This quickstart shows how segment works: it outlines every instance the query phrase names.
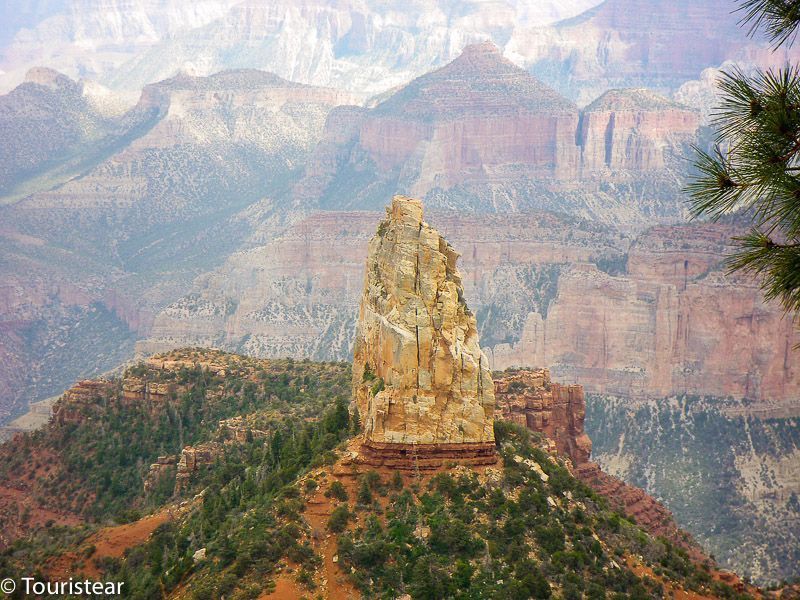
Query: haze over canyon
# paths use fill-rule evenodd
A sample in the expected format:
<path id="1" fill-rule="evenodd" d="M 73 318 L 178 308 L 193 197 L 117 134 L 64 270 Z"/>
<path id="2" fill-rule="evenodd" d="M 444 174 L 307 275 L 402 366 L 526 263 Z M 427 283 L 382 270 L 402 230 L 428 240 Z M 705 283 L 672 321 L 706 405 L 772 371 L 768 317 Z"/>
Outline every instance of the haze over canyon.
<path id="1" fill-rule="evenodd" d="M 729 0 L 411 1 L 321 1 L 44 0 L 0 7 L 0 385 L 0 419 L 9 424 L 34 402 L 57 396 L 76 382 L 154 353 L 199 346 L 268 357 L 351 361 L 369 241 L 389 199 L 399 193 L 423 200 L 426 219 L 461 253 L 461 280 L 490 369 L 546 368 L 559 383 L 582 385 L 587 394 L 587 430 L 594 443 L 593 458 L 609 473 L 643 488 L 671 509 L 678 523 L 723 564 L 765 583 L 800 575 L 800 370 L 798 329 L 777 303 L 765 302 L 757 280 L 727 273 L 724 262 L 746 221 L 734 213 L 716 223 L 689 220 L 685 186 L 694 144 L 707 149 L 714 133 L 709 121 L 718 69 L 768 67 L 800 58 L 795 47 L 773 51 L 763 39 L 747 37 Z"/>

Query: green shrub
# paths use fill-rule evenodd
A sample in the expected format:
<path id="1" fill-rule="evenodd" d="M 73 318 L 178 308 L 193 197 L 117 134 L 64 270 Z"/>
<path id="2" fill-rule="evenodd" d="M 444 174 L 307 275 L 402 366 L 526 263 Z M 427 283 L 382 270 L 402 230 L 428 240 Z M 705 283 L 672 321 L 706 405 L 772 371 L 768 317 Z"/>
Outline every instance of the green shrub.
<path id="1" fill-rule="evenodd" d="M 334 533 L 341 533 L 346 529 L 351 516 L 350 512 L 347 505 L 340 505 L 333 510 L 328 522 L 328 529 Z"/>

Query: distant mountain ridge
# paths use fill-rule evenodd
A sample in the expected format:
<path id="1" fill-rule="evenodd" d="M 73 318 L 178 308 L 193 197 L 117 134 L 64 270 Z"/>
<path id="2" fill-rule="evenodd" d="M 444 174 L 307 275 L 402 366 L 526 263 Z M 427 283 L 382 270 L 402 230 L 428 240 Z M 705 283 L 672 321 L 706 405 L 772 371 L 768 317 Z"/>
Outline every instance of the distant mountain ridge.
<path id="1" fill-rule="evenodd" d="M 0 342 L 3 395 L 0 413 L 18 412 L 29 398 L 53 395 L 77 375 L 111 369 L 132 347 L 119 341 L 146 332 L 157 309 L 187 292 L 192 279 L 246 239 L 256 216 L 267 210 L 278 191 L 290 185 L 321 132 L 326 114 L 334 104 L 354 101 L 349 93 L 289 82 L 272 74 L 251 70 L 225 72 L 206 79 L 183 75 L 145 87 L 137 104 L 121 116 L 99 114 L 81 84 L 52 71 L 33 71 L 31 81 L 0 99 L 0 126 L 9 131 L 0 153 L 8 153 L 5 179 L 15 190 L 0 202 L 0 245 L 2 249 L 0 299 L 7 334 Z M 103 334 L 89 325 L 104 323 L 109 337 L 96 345 L 97 356 L 73 351 L 87 342 L 83 337 Z M 119 344 L 121 354 L 109 349 Z"/>
<path id="2" fill-rule="evenodd" d="M 318 206 L 325 209 L 378 208 L 385 194 L 407 192 L 425 199 L 429 206 L 484 212 L 508 212 L 536 209 L 554 210 L 617 225 L 636 225 L 656 219 L 667 221 L 683 218 L 686 210 L 681 189 L 684 166 L 679 158 L 697 138 L 700 117 L 691 109 L 649 91 L 613 90 L 584 111 L 532 75 L 506 59 L 491 41 L 467 46 L 461 56 L 446 66 L 415 79 L 370 109 L 337 108 L 329 115 L 324 136 L 310 158 L 303 180 L 296 185 L 293 200 L 297 206 Z M 619 184 L 611 194 L 608 185 Z"/>
<path id="3" fill-rule="evenodd" d="M 379 1 L 330 3 L 325 0 L 290 1 L 210 0 L 188 4 L 179 0 L 137 0 L 130 2 L 87 0 L 63 0 L 18 7 L 9 5 L 0 15 L 0 90 L 7 91 L 20 83 L 29 67 L 45 65 L 76 77 L 94 78 L 114 89 L 136 89 L 184 71 L 203 76 L 225 69 L 252 68 L 267 70 L 294 81 L 338 87 L 365 96 L 383 92 L 454 59 L 468 44 L 491 39 L 508 57 L 583 105 L 611 87 L 648 86 L 666 93 L 699 76 L 705 67 L 716 67 L 727 60 L 779 64 L 785 61 L 786 53 L 772 54 L 760 40 L 750 41 L 738 26 L 730 0 L 707 2 L 653 0 L 598 0 L 485 2 L 452 0 Z"/>

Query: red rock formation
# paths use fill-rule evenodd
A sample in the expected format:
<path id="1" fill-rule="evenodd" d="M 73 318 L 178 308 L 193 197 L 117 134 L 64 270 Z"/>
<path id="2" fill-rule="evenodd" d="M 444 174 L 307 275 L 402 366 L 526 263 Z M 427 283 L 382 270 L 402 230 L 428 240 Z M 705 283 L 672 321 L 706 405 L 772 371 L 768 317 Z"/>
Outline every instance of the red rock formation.
<path id="1" fill-rule="evenodd" d="M 419 444 L 385 443 L 368 441 L 360 445 L 357 463 L 377 467 L 383 467 L 400 470 L 423 470 L 438 469 L 453 463 L 472 466 L 491 465 L 498 463 L 495 442 L 475 443 L 441 444 Z"/>
<path id="2" fill-rule="evenodd" d="M 430 142 L 431 148 L 422 159 L 426 177 L 442 176 L 446 182 L 459 181 L 472 172 L 513 163 L 525 165 L 535 172 L 550 175 L 571 174 L 578 163 L 574 137 L 577 125 L 577 107 L 503 57 L 495 44 L 487 42 L 466 47 L 459 58 L 442 68 L 417 79 L 376 107 L 360 129 L 359 142 L 371 155 L 381 169 L 392 168 L 408 160 L 423 140 Z"/>
<path id="3" fill-rule="evenodd" d="M 565 386 L 551 382 L 549 371 L 545 369 L 508 371 L 495 376 L 495 394 L 498 408 L 503 418 L 522 425 L 534 431 L 541 433 L 554 442 L 557 452 L 570 458 L 574 465 L 580 465 L 588 461 L 591 451 L 591 441 L 584 430 L 585 404 L 583 389 L 581 385 L 569 385 Z"/>
<path id="4" fill-rule="evenodd" d="M 679 146 L 693 140 L 699 125 L 699 115 L 688 108 L 671 101 L 648 90 L 636 89 L 632 90 L 612 90 L 604 94 L 583 110 L 578 137 L 581 148 L 581 163 L 585 174 L 595 171 L 633 171 L 644 172 L 666 168 L 667 153 L 676 151 Z"/>

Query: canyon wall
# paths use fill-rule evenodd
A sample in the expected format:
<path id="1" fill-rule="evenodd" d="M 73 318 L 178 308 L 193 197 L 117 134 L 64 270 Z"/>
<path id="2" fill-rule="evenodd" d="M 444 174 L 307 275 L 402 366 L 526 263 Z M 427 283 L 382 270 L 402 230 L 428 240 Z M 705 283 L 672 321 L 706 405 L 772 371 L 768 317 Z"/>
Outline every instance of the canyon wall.
<path id="1" fill-rule="evenodd" d="M 782 64 L 793 57 L 784 48 L 773 54 L 761 38 L 748 38 L 727 0 L 705 2 L 653 0 L 522 0 L 508 3 L 462 2 L 392 4 L 390 10 L 382 0 L 347 2 L 272 0 L 265 2 L 230 0 L 204 0 L 190 7 L 178 0 L 68 0 L 24 6 L 0 7 L 0 92 L 19 84 L 30 66 L 46 65 L 76 77 L 90 77 L 118 89 L 135 89 L 183 71 L 201 76 L 245 65 L 267 70 L 296 81 L 334 86 L 368 96 L 386 91 L 455 58 L 466 44 L 489 39 L 502 46 L 506 55 L 585 104 L 610 88 L 640 85 L 669 90 L 698 77 L 702 69 L 730 60 Z"/>
<path id="2" fill-rule="evenodd" d="M 645 89 L 611 90 L 593 102 L 582 111 L 577 143 L 581 146 L 581 166 L 586 172 L 603 171 L 646 171 L 666 168 L 670 153 L 695 139 L 699 123 L 698 115 L 683 106 Z"/>
<path id="3" fill-rule="evenodd" d="M 791 349 L 799 335 L 776 303 L 765 303 L 755 282 L 725 275 L 723 262 L 734 226 L 702 224 L 655 227 L 633 238 L 590 224 L 545 214 L 460 217 L 432 212 L 429 217 L 456 247 L 463 248 L 463 292 L 472 299 L 482 343 L 492 368 L 546 365 L 562 383 L 581 382 L 589 392 L 611 392 L 636 396 L 663 396 L 678 392 L 749 398 L 768 411 L 797 407 L 799 379 Z M 194 293 L 169 306 L 155 320 L 151 336 L 136 345 L 141 353 L 203 343 L 264 356 L 348 357 L 363 274 L 362 261 L 377 213 L 317 212 L 295 223 L 280 237 L 262 246 L 232 256 L 223 267 L 202 279 Z"/>
<path id="4" fill-rule="evenodd" d="M 613 277 L 592 265 L 574 265 L 559 278 L 558 293 L 545 317 L 530 313 L 518 343 L 496 345 L 488 354 L 494 368 L 531 364 L 547 364 L 561 380 L 580 381 L 589 391 L 642 397 L 681 394 L 732 396 L 767 403 L 778 398 L 793 405 L 800 394 L 800 373 L 792 349 L 800 339 L 797 328 L 775 303 L 765 303 L 756 281 L 725 275 L 721 263 L 733 231 L 722 225 L 654 228 L 633 242 L 628 253 L 627 274 Z"/>
<path id="5" fill-rule="evenodd" d="M 252 70 L 226 71 L 207 78 L 182 75 L 145 87 L 137 104 L 128 111 L 112 115 L 96 110 L 86 86 L 47 69 L 36 69 L 23 86 L 0 99 L 0 128 L 8 142 L 0 152 L 11 153 L 0 169 L 0 314 L 6 334 L 0 343 L 0 419 L 21 413 L 29 400 L 58 395 L 72 381 L 111 369 L 131 356 L 134 338 L 147 335 L 158 310 L 187 293 L 196 275 L 216 264 L 246 239 L 256 223 L 267 221 L 274 206 L 267 196 L 292 179 L 322 131 L 326 114 L 334 104 L 352 102 L 352 94 L 289 82 L 271 74 Z"/>

